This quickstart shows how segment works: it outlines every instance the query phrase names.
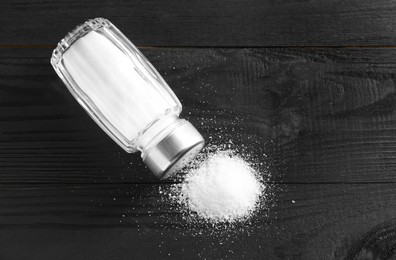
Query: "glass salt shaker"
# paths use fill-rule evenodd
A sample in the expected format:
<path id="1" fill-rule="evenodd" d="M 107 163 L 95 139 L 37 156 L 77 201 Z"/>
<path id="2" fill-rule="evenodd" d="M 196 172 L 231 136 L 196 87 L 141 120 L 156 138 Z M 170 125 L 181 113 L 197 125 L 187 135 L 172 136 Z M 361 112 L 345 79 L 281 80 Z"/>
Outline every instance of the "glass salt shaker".
<path id="1" fill-rule="evenodd" d="M 71 93 L 99 126 L 118 144 L 126 151 L 130 153 L 141 151 L 142 159 L 149 168 L 158 178 L 163 179 L 167 178 L 186 165 L 200 152 L 204 145 L 204 140 L 202 136 L 190 122 L 179 118 L 182 108 L 181 103 L 158 72 L 135 46 L 107 19 L 97 18 L 86 22 L 75 29 L 59 42 L 51 57 L 51 64 Z"/>

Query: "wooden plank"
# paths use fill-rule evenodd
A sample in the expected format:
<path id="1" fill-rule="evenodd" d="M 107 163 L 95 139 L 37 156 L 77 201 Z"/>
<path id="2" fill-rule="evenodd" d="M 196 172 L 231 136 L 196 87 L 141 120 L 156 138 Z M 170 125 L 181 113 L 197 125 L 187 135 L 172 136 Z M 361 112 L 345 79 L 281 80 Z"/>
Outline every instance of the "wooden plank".
<path id="1" fill-rule="evenodd" d="M 378 255 L 387 257 L 376 259 L 393 259 L 395 240 L 396 189 L 394 184 L 306 184 L 278 185 L 271 189 L 272 198 L 275 203 L 269 210 L 262 209 L 251 219 L 251 223 L 237 225 L 232 228 L 216 227 L 188 222 L 164 193 L 169 185 L 146 184 L 132 185 L 101 184 L 89 185 L 25 184 L 9 184 L 0 186 L 0 256 L 4 259 L 127 259 L 135 258 L 146 259 L 161 259 L 165 257 L 180 259 L 248 258 L 252 259 L 361 259 L 367 255 Z"/>
<path id="2" fill-rule="evenodd" d="M 309 49 L 305 48 L 285 49 L 211 49 L 145 48 L 144 52 L 173 89 L 184 105 L 183 117 L 189 119 L 203 134 L 209 145 L 225 145 L 232 141 L 234 148 L 240 149 L 242 154 L 250 153 L 254 161 L 262 164 L 259 168 L 265 174 L 270 173 L 274 182 L 395 182 L 396 158 L 396 99 L 394 82 L 396 77 L 396 49 Z M 72 183 L 143 182 L 157 181 L 143 165 L 138 154 L 129 155 L 120 148 L 88 117 L 59 80 L 49 64 L 49 50 L 30 50 L 0 50 L 0 182 L 68 182 Z"/>
<path id="3" fill-rule="evenodd" d="M 159 0 L 141 1 L 76 1 L 2 0 L 0 4 L 0 45 L 41 45 L 56 44 L 69 31 L 79 24 L 90 18 L 103 16 L 114 22 L 135 43 L 142 46 L 317 46 L 395 45 L 396 39 L 395 35 L 396 25 L 395 13 L 396 5 L 395 1 L 377 0 L 379 1 L 355 0 L 342 2 L 334 0 L 306 1 L 294 0 L 272 1 L 242 1 L 238 0 L 216 1 L 205 0 L 199 1 L 163 1 Z"/>

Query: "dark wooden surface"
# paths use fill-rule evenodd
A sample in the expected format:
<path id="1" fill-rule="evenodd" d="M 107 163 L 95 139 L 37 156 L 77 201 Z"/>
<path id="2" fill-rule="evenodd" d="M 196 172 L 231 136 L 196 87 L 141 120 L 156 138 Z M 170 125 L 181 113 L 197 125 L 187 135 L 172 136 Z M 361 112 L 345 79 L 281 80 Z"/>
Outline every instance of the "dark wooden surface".
<path id="1" fill-rule="evenodd" d="M 170 201 L 159 193 L 159 185 L 164 189 L 165 184 L 97 184 L 93 185 L 41 184 L 13 184 L 1 185 L 1 197 L 0 236 L 3 242 L 0 246 L 0 256 L 4 259 L 160 259 L 164 258 L 183 259 L 211 259 L 228 258 L 239 259 L 243 257 L 250 259 L 343 259 L 347 257 L 373 253 L 394 254 L 390 249 L 394 247 L 395 236 L 396 192 L 393 183 L 387 184 L 294 184 L 280 185 L 275 193 L 276 205 L 272 207 L 269 213 L 262 213 L 252 219 L 253 224 L 235 228 L 226 232 L 217 232 L 208 227 L 196 225 L 192 226 L 181 218 L 179 211 L 170 207 Z M 388 258 L 357 258 L 361 259 L 390 259 Z"/>
<path id="2" fill-rule="evenodd" d="M 121 0 L 52 1 L 34 0 L 1 0 L 0 5 L 0 44 L 12 45 L 53 44 L 72 28 L 90 18 L 102 16 L 111 20 L 138 45 L 165 46 L 298 46 L 395 45 L 396 22 L 394 16 L 396 9 L 396 2 L 387 0 L 351 0 L 347 1 L 333 0 L 264 0 L 224 0 L 215 2 L 211 0 L 190 1 L 172 0 L 165 3 L 161 0 L 133 1 Z"/>
<path id="3" fill-rule="evenodd" d="M 396 259 L 396 49 L 389 46 L 395 45 L 396 14 L 394 1 L 222 1 L 218 2 L 144 1 L 55 2 L 37 1 L 1 1 L 0 6 L 0 173 L 0 259 L 222 259 Z M 84 20 L 98 16 L 109 18 L 137 44 L 173 89 L 184 105 L 182 116 L 195 124 L 210 145 L 221 145 L 232 140 L 233 146 L 256 162 L 263 163 L 259 168 L 263 176 L 270 176 L 270 199 L 265 208 L 259 210 L 250 223 L 223 230 L 199 223 L 191 225 L 169 198 L 163 195 L 176 180 L 161 182 L 154 178 L 141 162 L 139 154 L 127 154 L 110 139 L 86 114 L 66 89 L 50 66 L 49 59 L 54 44 L 68 31 Z"/>

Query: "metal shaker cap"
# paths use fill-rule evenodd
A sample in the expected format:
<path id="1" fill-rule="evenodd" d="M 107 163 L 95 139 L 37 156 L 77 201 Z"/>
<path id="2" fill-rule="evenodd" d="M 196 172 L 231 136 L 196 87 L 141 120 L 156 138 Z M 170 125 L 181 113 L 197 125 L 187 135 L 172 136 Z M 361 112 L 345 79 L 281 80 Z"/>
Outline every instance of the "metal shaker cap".
<path id="1" fill-rule="evenodd" d="M 160 179 L 166 179 L 188 164 L 202 149 L 205 143 L 202 136 L 191 123 L 187 121 L 183 125 L 179 126 L 163 139 L 155 146 L 151 148 L 143 159 L 144 162 L 154 174 Z"/>

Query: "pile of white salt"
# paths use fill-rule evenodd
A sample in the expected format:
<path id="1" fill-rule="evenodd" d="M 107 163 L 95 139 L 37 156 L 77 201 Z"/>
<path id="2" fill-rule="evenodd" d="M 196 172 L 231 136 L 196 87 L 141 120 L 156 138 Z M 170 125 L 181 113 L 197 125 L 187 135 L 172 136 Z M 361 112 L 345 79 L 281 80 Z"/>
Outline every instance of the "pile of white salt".
<path id="1" fill-rule="evenodd" d="M 188 172 L 181 184 L 177 185 L 178 192 L 177 201 L 190 212 L 196 214 L 197 216 L 213 223 L 224 222 L 233 222 L 248 219 L 259 206 L 259 201 L 264 192 L 264 187 L 258 174 L 247 162 L 240 157 L 231 153 L 223 152 L 218 152 L 199 164 L 197 168 Z"/>

